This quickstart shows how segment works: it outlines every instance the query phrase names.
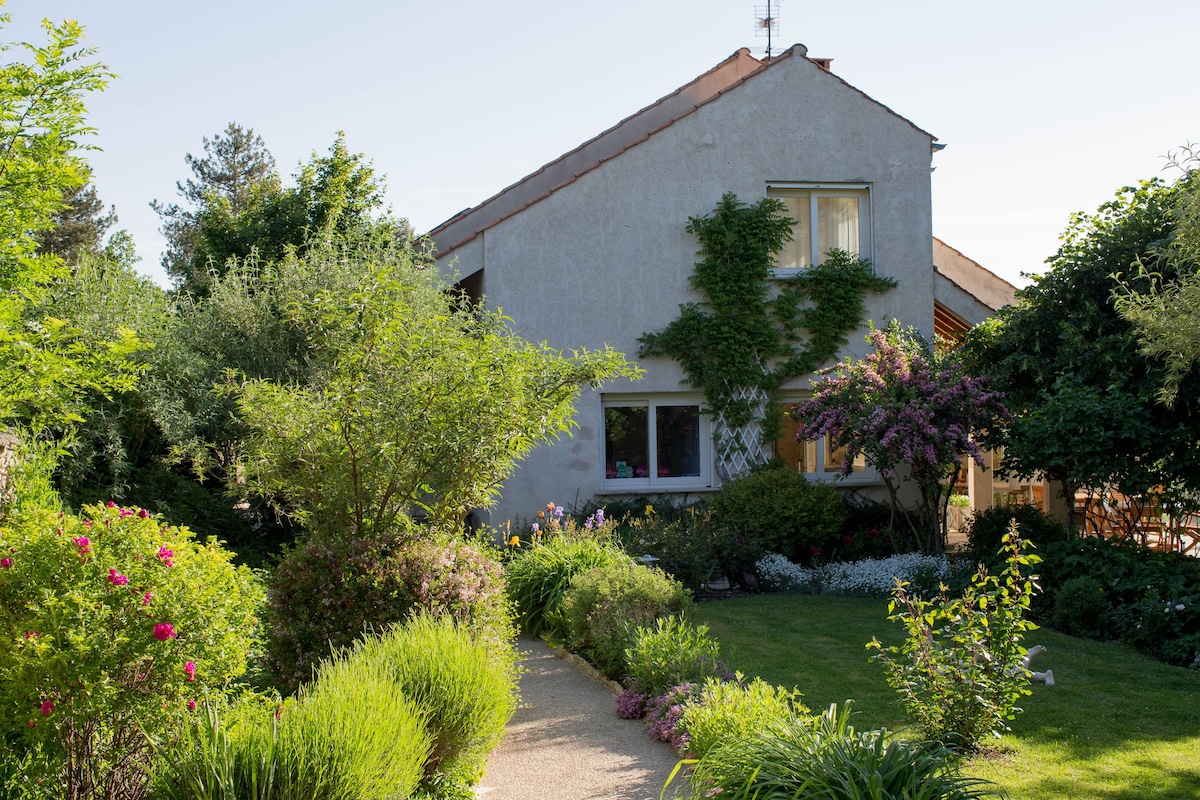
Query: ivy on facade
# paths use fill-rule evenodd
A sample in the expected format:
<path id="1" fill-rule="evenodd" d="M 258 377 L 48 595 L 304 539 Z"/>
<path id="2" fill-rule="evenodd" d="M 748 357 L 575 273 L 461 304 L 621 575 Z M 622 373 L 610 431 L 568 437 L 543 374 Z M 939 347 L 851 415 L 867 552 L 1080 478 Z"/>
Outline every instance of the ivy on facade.
<path id="1" fill-rule="evenodd" d="M 726 193 L 711 214 L 688 219 L 687 231 L 697 236 L 701 246 L 690 284 L 704 299 L 680 306 L 680 316 L 659 332 L 642 334 L 640 356 L 666 356 L 677 360 L 685 371 L 688 384 L 703 391 L 711 413 L 719 415 L 730 429 L 744 429 L 758 423 L 764 440 L 775 440 L 781 421 L 779 390 L 790 379 L 816 371 L 823 363 L 836 357 L 847 336 L 864 322 L 866 292 L 882 293 L 896 286 L 895 281 L 874 275 L 870 262 L 839 250 L 830 251 L 824 262 L 785 279 L 773 279 L 774 256 L 792 237 L 793 220 L 786 216 L 783 202 L 767 197 L 752 205 L 743 203 L 732 193 Z"/>

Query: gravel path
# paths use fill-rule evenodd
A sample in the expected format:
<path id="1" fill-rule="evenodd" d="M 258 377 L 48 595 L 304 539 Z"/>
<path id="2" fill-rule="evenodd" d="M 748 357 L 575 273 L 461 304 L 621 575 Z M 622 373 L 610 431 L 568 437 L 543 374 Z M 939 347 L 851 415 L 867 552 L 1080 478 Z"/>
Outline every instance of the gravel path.
<path id="1" fill-rule="evenodd" d="M 642 722 L 625 720 L 616 717 L 614 696 L 609 688 L 592 679 L 569 660 L 561 659 L 542 642 L 522 638 L 518 642 L 526 671 L 521 680 L 522 703 L 507 727 L 504 738 L 489 759 L 486 773 L 475 793 L 482 800 L 658 800 L 662 787 L 679 759 L 672 748 L 649 737 Z M 666 796 L 674 797 L 678 777 Z"/>

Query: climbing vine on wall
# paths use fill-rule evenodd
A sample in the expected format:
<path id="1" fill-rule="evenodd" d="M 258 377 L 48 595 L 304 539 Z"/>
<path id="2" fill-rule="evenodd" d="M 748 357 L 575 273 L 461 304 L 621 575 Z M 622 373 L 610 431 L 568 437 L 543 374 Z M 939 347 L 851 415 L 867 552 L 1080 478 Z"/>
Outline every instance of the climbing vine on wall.
<path id="1" fill-rule="evenodd" d="M 874 276 L 870 263 L 843 251 L 830 251 L 823 263 L 786 279 L 773 280 L 774 256 L 791 238 L 793 221 L 785 215 L 783 202 L 769 197 L 749 206 L 727 192 L 710 215 L 690 218 L 686 229 L 700 240 L 699 259 L 689 283 L 704 299 L 681 307 L 680 316 L 660 332 L 641 335 L 641 356 L 668 356 L 681 363 L 689 384 L 702 390 L 712 413 L 721 415 L 731 428 L 742 428 L 756 421 L 763 423 L 763 437 L 773 439 L 778 433 L 780 417 L 776 400 L 779 389 L 789 379 L 815 371 L 823 362 L 833 359 L 864 319 L 866 291 L 881 293 L 897 285 L 893 280 Z M 753 398 L 756 390 L 771 401 L 765 411 Z"/>

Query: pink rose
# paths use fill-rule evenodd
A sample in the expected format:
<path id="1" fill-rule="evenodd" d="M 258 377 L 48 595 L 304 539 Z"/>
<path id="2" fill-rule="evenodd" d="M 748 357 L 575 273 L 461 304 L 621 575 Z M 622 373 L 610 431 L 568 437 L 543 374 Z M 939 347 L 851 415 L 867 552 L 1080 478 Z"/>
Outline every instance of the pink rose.
<path id="1" fill-rule="evenodd" d="M 173 567 L 173 560 L 174 552 L 163 544 L 158 551 L 157 556 L 162 563 L 167 567 Z"/>
<path id="2" fill-rule="evenodd" d="M 0 558 L 0 567 L 5 568 L 11 568 L 12 564 L 12 560 L 8 557 Z"/>
<path id="3" fill-rule="evenodd" d="M 159 623 L 154 626 L 153 632 L 154 638 L 160 641 L 164 641 L 176 637 L 177 633 L 171 623 Z"/>
<path id="4" fill-rule="evenodd" d="M 114 586 L 127 585 L 129 581 L 128 577 L 119 573 L 114 569 L 109 569 L 108 581 Z"/>
<path id="5" fill-rule="evenodd" d="M 195 710 L 197 705 L 195 699 L 189 699 L 186 705 L 189 710 Z"/>
<path id="6" fill-rule="evenodd" d="M 41 715 L 44 717 L 49 716 L 54 710 L 54 705 L 52 701 L 48 699 L 41 704 Z"/>
<path id="7" fill-rule="evenodd" d="M 90 551 L 90 539 L 85 536 L 80 536 L 78 537 L 74 537 L 72 541 L 78 549 L 81 555 L 87 555 Z"/>
<path id="8" fill-rule="evenodd" d="M 151 601 L 152 595 L 150 591 L 144 593 L 142 599 L 142 603 L 144 606 L 148 605 Z"/>
<path id="9" fill-rule="evenodd" d="M 184 666 L 184 671 L 188 681 L 190 682 L 194 682 L 196 678 L 196 664 L 192 661 L 187 661 Z"/>

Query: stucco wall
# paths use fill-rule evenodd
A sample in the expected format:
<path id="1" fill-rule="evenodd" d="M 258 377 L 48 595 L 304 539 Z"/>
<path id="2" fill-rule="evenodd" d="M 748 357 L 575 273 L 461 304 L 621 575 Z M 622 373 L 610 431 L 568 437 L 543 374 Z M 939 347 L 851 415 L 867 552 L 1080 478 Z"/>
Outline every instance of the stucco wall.
<path id="1" fill-rule="evenodd" d="M 502 307 L 522 336 L 566 350 L 609 344 L 635 359 L 641 333 L 659 330 L 677 316 L 679 304 L 699 299 L 688 287 L 698 242 L 684 230 L 689 217 L 710 213 L 724 192 L 732 191 L 747 203 L 759 200 L 771 181 L 869 184 L 870 188 L 873 258 L 877 273 L 895 278 L 898 288 L 868 300 L 868 317 L 878 323 L 893 317 L 933 334 L 930 137 L 803 57 L 790 57 L 780 61 L 620 155 L 491 228 L 461 253 L 465 273 L 481 265 L 488 305 Z M 535 451 L 506 485 L 491 521 L 530 515 L 551 499 L 563 505 L 585 501 L 599 492 L 603 463 L 600 393 L 588 391 L 579 400 L 575 437 Z M 672 359 L 641 359 L 647 375 L 640 383 L 608 386 L 603 391 L 649 393 L 687 391 L 680 368 Z M 866 354 L 865 329 L 850 336 L 846 354 Z M 793 383 L 807 388 L 807 378 Z"/>

